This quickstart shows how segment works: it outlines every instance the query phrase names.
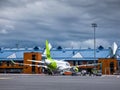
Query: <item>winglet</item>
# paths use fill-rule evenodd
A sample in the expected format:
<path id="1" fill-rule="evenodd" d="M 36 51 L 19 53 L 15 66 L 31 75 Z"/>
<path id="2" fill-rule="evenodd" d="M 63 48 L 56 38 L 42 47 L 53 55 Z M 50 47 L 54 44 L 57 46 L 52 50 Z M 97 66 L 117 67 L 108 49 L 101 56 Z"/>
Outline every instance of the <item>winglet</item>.
<path id="1" fill-rule="evenodd" d="M 12 60 L 10 61 L 14 64 L 17 64 Z"/>

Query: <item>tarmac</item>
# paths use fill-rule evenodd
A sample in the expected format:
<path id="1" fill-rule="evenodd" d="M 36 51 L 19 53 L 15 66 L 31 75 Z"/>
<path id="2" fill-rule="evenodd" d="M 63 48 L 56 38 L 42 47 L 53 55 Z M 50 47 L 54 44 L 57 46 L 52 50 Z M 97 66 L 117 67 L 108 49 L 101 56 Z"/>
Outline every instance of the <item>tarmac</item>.
<path id="1" fill-rule="evenodd" d="M 0 74 L 0 90 L 120 90 L 120 76 L 117 75 L 117 76 L 112 75 L 108 76 L 107 75 L 105 76 L 106 75 L 98 76 L 50 76 L 35 74 Z"/>

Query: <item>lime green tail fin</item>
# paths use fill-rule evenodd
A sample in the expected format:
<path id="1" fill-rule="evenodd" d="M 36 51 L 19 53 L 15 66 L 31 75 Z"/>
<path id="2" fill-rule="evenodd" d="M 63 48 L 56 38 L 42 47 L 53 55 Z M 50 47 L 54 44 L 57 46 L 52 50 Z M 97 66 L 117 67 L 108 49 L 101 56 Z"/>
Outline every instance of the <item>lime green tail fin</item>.
<path id="1" fill-rule="evenodd" d="M 46 55 L 47 59 L 53 59 L 51 57 L 50 50 L 52 46 L 48 43 L 48 40 L 46 40 Z"/>

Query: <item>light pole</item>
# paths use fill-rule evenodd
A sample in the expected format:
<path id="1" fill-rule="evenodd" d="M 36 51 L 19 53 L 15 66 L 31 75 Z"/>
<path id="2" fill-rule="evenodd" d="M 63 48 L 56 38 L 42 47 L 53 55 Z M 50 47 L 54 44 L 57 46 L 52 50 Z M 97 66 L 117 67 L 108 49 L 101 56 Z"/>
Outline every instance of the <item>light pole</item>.
<path id="1" fill-rule="evenodd" d="M 92 26 L 94 30 L 94 65 L 96 62 L 96 30 L 97 24 L 96 23 L 92 23 Z M 95 68 L 96 68 L 96 67 L 95 66 Z"/>

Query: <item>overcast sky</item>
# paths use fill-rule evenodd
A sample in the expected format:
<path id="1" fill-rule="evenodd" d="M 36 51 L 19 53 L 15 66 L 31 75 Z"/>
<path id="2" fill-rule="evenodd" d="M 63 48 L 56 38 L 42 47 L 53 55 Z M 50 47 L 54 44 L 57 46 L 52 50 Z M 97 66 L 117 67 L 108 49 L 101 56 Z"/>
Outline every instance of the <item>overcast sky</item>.
<path id="1" fill-rule="evenodd" d="M 93 28 L 91 24 L 96 23 L 98 27 L 96 29 L 96 38 L 97 44 L 96 46 L 102 45 L 104 47 L 110 47 L 115 41 L 119 46 L 120 44 L 120 0 L 0 0 L 0 47 L 15 47 L 17 43 L 18 45 L 19 43 L 19 47 L 32 47 L 37 46 L 44 47 L 46 38 L 54 47 L 60 46 L 64 47 L 83 48 L 93 47 L 94 45 L 93 38 L 94 32 Z"/>

